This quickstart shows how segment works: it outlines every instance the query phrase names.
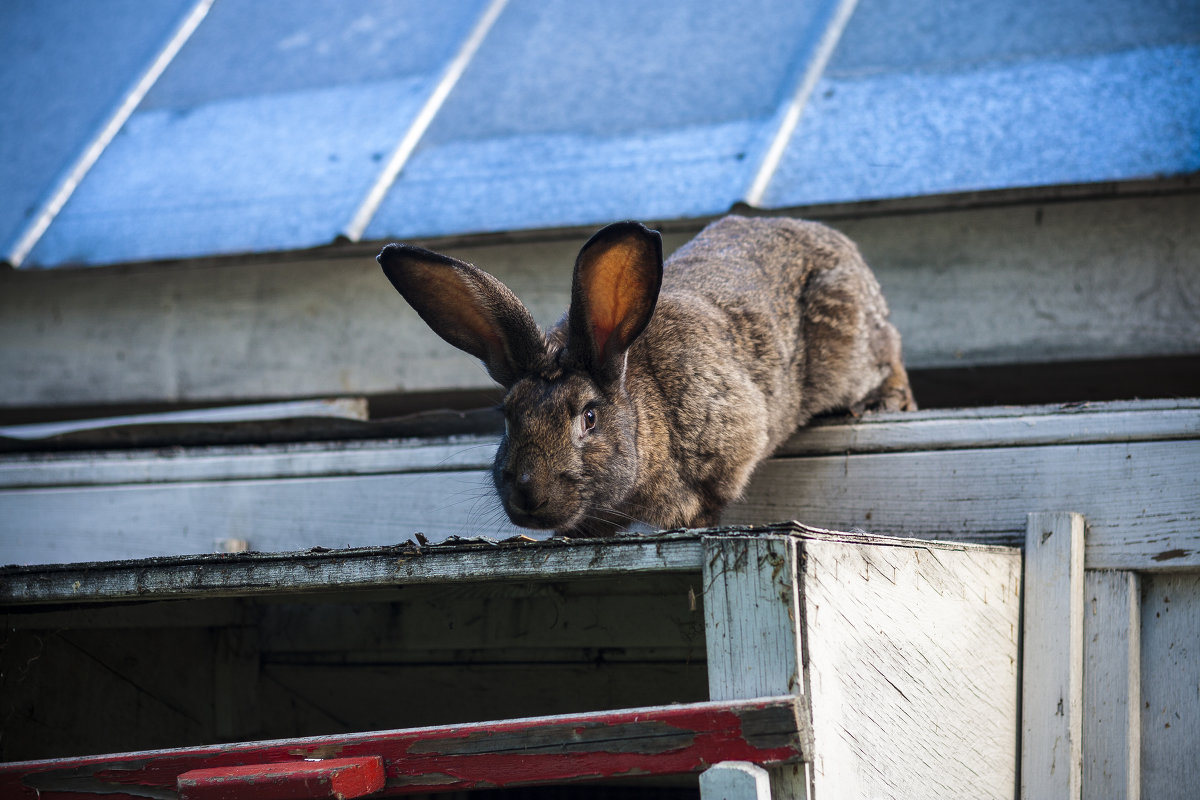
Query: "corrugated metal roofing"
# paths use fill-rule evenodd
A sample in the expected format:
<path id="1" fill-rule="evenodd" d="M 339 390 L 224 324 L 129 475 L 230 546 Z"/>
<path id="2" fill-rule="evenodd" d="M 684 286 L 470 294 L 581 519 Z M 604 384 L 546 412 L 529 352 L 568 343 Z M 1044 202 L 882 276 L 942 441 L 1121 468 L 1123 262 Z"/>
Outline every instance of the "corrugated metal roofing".
<path id="1" fill-rule="evenodd" d="M 237 0 L 137 3 L 126 0 L 24 0 L 0 6 L 0 43 L 17 56 L 0 65 L 0 123 L 0 244 L 7 259 L 32 268 L 303 249 L 343 238 L 392 239 L 602 223 L 616 218 L 675 219 L 719 214 L 741 200 L 769 208 L 987 189 L 1151 178 L 1200 171 L 1200 5 L 1191 0 L 956 0 L 777 0 L 579 3 L 568 0 L 305 0 L 284 4 Z M 49 199 L 157 56 L 167 63 L 90 167 L 57 213 Z M 31 236 L 40 209 L 45 232 Z"/>

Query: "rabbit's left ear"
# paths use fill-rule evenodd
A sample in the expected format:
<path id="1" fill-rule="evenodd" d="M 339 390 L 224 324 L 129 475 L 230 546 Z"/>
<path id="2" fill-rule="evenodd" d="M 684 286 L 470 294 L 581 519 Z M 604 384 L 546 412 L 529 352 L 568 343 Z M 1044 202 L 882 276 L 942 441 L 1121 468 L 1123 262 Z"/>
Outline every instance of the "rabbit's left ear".
<path id="1" fill-rule="evenodd" d="M 663 272 L 661 235 L 637 222 L 621 222 L 609 225 L 597 232 L 582 248 L 575 265 L 568 321 L 567 353 L 580 367 L 602 381 L 618 380 L 623 372 L 625 352 L 642 332 L 653 314 L 661 285 Z"/>

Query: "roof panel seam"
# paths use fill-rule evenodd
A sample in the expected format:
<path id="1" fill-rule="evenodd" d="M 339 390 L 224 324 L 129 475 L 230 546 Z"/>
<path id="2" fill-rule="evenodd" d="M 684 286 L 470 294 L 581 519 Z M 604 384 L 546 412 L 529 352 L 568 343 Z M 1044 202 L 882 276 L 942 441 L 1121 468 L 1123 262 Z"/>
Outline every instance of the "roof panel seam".
<path id="1" fill-rule="evenodd" d="M 469 65 L 509 0 L 491 0 L 454 57 L 446 68 L 361 204 L 343 230 L 343 236 L 351 242 L 360 241 L 370 223 L 376 215 L 386 196 L 449 95 Z"/>
<path id="2" fill-rule="evenodd" d="M 6 259 L 15 268 L 19 268 L 29 255 L 111 142 L 207 15 L 215 0 L 197 0 L 172 33 L 156 56 L 125 94 L 109 118 L 62 176 L 47 199 L 38 209 L 32 220 L 17 239 Z"/>
<path id="3" fill-rule="evenodd" d="M 745 202 L 752 207 L 759 207 L 778 169 L 788 145 L 796 129 L 814 88 L 825 69 L 857 4 L 857 0 L 831 0 L 828 19 L 810 55 L 804 62 L 793 94 L 781 116 L 780 121 L 761 160 L 745 197 Z"/>

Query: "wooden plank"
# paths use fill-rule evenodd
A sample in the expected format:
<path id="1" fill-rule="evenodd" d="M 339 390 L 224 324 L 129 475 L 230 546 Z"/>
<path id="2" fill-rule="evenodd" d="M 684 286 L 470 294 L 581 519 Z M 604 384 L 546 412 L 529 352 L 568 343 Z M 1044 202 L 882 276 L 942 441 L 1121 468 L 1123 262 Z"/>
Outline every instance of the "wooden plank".
<path id="1" fill-rule="evenodd" d="M 299 800 L 327 798 L 349 800 L 379 791 L 384 788 L 385 778 L 382 759 L 378 757 L 331 759 L 293 763 L 251 765 L 193 770 L 180 775 L 177 780 L 179 800 Z"/>
<path id="2" fill-rule="evenodd" d="M 0 456 L 0 488 L 23 488 L 345 476 L 490 469 L 498 436 L 461 436 L 444 439 L 368 441 L 184 448 L 164 457 L 157 449 L 53 454 L 13 454 Z M 1063 443 L 1083 444 L 1200 438 L 1200 400 L 1154 400 L 1099 403 L 1068 407 L 1054 406 L 999 407 L 870 414 L 857 418 L 830 418 L 803 429 L 781 448 L 780 455 L 820 455 L 1026 446 Z"/>
<path id="3" fill-rule="evenodd" d="M 387 774 L 384 795 L 570 782 L 608 777 L 698 773 L 712 764 L 733 760 L 772 765 L 792 762 L 806 757 L 803 733 L 807 728 L 794 697 L 787 696 L 731 702 L 704 703 L 361 734 L 31 762 L 0 764 L 0 795 L 15 799 L 70 800 L 82 791 L 132 799 L 174 790 L 179 776 L 192 770 L 296 762 L 306 759 L 381 757 Z"/>
<path id="4" fill-rule="evenodd" d="M 714 765 L 700 774 L 699 780 L 701 800 L 772 800 L 769 775 L 766 769 L 748 762 L 729 761 Z"/>
<path id="5" fill-rule="evenodd" d="M 326 418 L 367 420 L 367 401 L 363 398 L 335 398 L 331 399 L 231 406 L 160 413 L 70 420 L 55 422 L 0 426 L 0 437 L 29 441 L 55 438 L 108 428 L 149 427 L 274 421 L 299 418 Z"/>
<path id="6" fill-rule="evenodd" d="M 1021 797 L 1030 799 L 1052 797 L 1076 800 L 1081 797 L 1082 761 L 1084 545 L 1084 518 L 1081 514 L 1064 512 L 1030 513 L 1026 541 L 1022 684 Z"/>
<path id="7" fill-rule="evenodd" d="M 1200 402 L 1193 400 L 1163 400 L 1159 401 L 1129 401 L 1061 406 L 995 407 L 867 414 L 856 420 L 836 419 L 822 420 L 798 432 L 778 451 L 780 456 L 855 453 L 901 452 L 1005 446 L 1026 446 L 1060 444 L 1065 441 L 1081 444 L 1200 438 Z"/>
<path id="8" fill-rule="evenodd" d="M 1106 798 L 1136 800 L 1140 799 L 1141 709 L 1140 581 L 1137 573 L 1126 571 L 1085 571 L 1084 631 L 1083 756 L 1083 796 L 1089 800 Z"/>
<path id="9" fill-rule="evenodd" d="M 1200 439 L 1170 442 L 1044 446 L 772 459 L 759 467 L 743 500 L 728 509 L 722 522 L 732 524 L 777 519 L 798 519 L 808 524 L 836 530 L 865 529 L 881 534 L 1014 544 L 1024 540 L 1027 513 L 1031 510 L 1075 507 L 1088 518 L 1087 565 L 1089 569 L 1196 570 L 1200 563 Z"/>
<path id="10" fill-rule="evenodd" d="M 953 549 L 813 537 L 802 542 L 802 622 L 814 731 L 813 781 L 816 797 L 1011 798 L 1015 792 L 1018 739 L 1018 640 L 1022 559 L 1016 550 Z"/>
<path id="11" fill-rule="evenodd" d="M 730 537 L 705 536 L 703 572 L 705 623 L 710 698 L 717 700 L 739 699 L 769 694 L 790 694 L 806 701 L 800 631 L 797 540 L 784 536 Z M 809 779 L 806 766 L 795 764 L 770 770 L 771 797 L 809 797 Z M 805 726 L 811 721 L 805 702 L 803 716 Z"/>
<path id="12" fill-rule="evenodd" d="M 546 542 L 520 541 L 423 547 L 413 544 L 323 552 L 269 553 L 243 553 L 22 568 L 0 568 L 0 602 L 9 604 L 173 597 L 220 597 L 403 584 L 418 584 L 466 581 L 556 580 L 571 577 L 627 576 L 644 573 L 700 572 L 701 542 L 696 534 L 668 534 L 651 537 L 628 535 L 603 541 L 558 539 Z"/>
<path id="13" fill-rule="evenodd" d="M 1188 573 L 1142 575 L 1141 634 L 1141 796 L 1147 798 L 1192 798 L 1200 785 L 1200 571 Z"/>
<path id="14" fill-rule="evenodd" d="M 831 529 L 865 529 L 884 534 L 1016 544 L 1024 535 L 1024 515 L 1032 508 L 1052 508 L 1060 502 L 1084 510 L 1091 526 L 1087 556 L 1088 568 L 1188 570 L 1200 565 L 1200 440 L 1119 444 L 1067 445 L 773 459 L 760 466 L 743 500 L 727 509 L 724 522 L 733 525 L 792 519 Z M 456 535 L 505 537 L 526 533 L 499 519 L 484 471 L 127 486 L 113 490 L 91 487 L 0 491 L 0 563 L 52 563 L 209 552 L 221 538 L 245 538 L 256 551 L 286 551 L 314 547 L 368 546 L 401 541 L 421 530 L 432 542 Z"/>

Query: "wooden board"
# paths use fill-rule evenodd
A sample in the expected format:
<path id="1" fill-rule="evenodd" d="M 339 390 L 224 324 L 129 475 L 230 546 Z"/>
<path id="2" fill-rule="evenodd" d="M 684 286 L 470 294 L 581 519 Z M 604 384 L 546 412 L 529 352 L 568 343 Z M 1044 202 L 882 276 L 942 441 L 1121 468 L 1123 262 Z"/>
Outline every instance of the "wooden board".
<path id="1" fill-rule="evenodd" d="M 1028 800 L 1051 797 L 1079 800 L 1082 789 L 1084 542 L 1084 517 L 1071 511 L 1029 514 L 1025 553 L 1025 567 L 1022 666 L 1021 798 Z"/>
<path id="2" fill-rule="evenodd" d="M 1141 614 L 1141 796 L 1145 798 L 1192 797 L 1200 783 L 1200 571 L 1188 574 L 1152 575 L 1143 576 Z"/>
<path id="3" fill-rule="evenodd" d="M 377 792 L 385 787 L 385 778 L 382 759 L 376 756 L 356 759 L 326 759 L 311 761 L 192 770 L 181 774 L 177 780 L 179 800 L 302 800 L 326 798 L 333 800 L 348 800 Z"/>
<path id="4" fill-rule="evenodd" d="M 698 535 L 684 533 L 643 537 L 631 534 L 610 540 L 574 540 L 487 542 L 461 544 L 444 543 L 427 549 L 413 543 L 397 546 L 328 551 L 316 550 L 287 553 L 241 553 L 113 562 L 0 568 L 0 600 L 6 604 L 171 597 L 213 597 L 328 590 L 385 585 L 469 581 L 549 580 L 556 578 L 614 576 L 630 577 L 642 573 L 699 572 L 702 552 Z"/>
<path id="5" fill-rule="evenodd" d="M 1123 570 L 1093 570 L 1085 572 L 1083 615 L 1084 658 L 1083 673 L 1083 796 L 1089 800 L 1113 799 L 1138 800 L 1141 796 L 1141 582 L 1137 573 Z"/>
<path id="6" fill-rule="evenodd" d="M 932 548 L 811 539 L 802 541 L 802 620 L 814 731 L 814 779 L 815 797 L 1013 797 L 1016 783 L 1018 675 L 1017 654 L 1021 582 L 1020 558 L 1016 553 Z"/>
<path id="7" fill-rule="evenodd" d="M 1190 569 L 1200 562 L 1200 402 L 1160 401 L 1065 409 L 1038 408 L 886 415 L 819 425 L 796 436 L 785 453 L 759 467 L 743 500 L 725 513 L 727 524 L 764 523 L 790 518 L 833 529 L 864 529 L 884 534 L 1011 543 L 1023 540 L 1026 513 L 1069 505 L 1087 515 L 1091 529 L 1086 560 L 1090 568 Z M 487 473 L 496 442 L 488 437 L 435 442 L 373 442 L 246 448 L 198 448 L 162 454 L 144 451 L 0 458 L 0 563 L 51 563 L 210 552 L 224 539 L 246 540 L 251 549 L 266 551 L 393 544 L 421 532 L 434 542 L 453 535 L 507 537 L 522 533 L 502 518 Z"/>
<path id="8" fill-rule="evenodd" d="M 1086 557 L 1088 568 L 1197 569 L 1200 561 L 1200 439 L 1174 442 L 1016 447 L 774 459 L 759 467 L 744 500 L 729 509 L 722 521 L 728 524 L 771 519 L 796 519 L 828 529 L 865 529 L 879 534 L 1015 544 L 1023 539 L 1026 513 L 1067 505 L 1086 515 L 1090 529 Z"/>

